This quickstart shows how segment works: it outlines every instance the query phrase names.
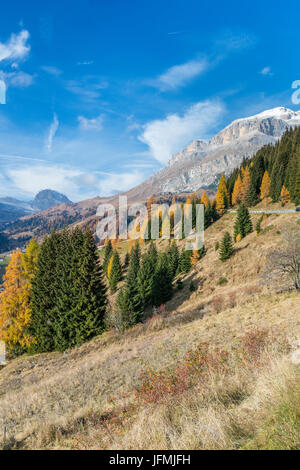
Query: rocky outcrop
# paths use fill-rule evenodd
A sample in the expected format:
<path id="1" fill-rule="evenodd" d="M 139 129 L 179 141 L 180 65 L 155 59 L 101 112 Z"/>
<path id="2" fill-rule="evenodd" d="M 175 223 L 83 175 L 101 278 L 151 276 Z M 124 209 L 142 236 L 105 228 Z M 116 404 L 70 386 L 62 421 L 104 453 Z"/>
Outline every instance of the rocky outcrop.
<path id="1" fill-rule="evenodd" d="M 250 157 L 254 154 L 263 146 L 270 143 L 275 143 L 283 134 L 288 127 L 300 125 L 300 112 L 295 112 L 286 108 L 281 107 L 272 109 L 250 117 L 237 120 L 232 123 L 213 137 L 210 141 L 196 140 L 180 152 L 172 156 L 167 167 L 157 173 L 144 183 L 144 185 L 150 184 L 154 193 L 175 192 L 191 192 L 203 187 L 208 187 L 215 184 L 222 172 L 229 176 L 233 169 L 239 166 L 244 157 Z"/>

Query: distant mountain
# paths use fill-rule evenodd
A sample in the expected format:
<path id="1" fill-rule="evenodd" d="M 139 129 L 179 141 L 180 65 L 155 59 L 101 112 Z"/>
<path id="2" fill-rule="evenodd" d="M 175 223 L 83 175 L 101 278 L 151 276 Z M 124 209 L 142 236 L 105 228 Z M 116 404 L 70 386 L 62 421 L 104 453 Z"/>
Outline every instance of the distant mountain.
<path id="1" fill-rule="evenodd" d="M 274 143 L 281 137 L 287 128 L 300 125 L 300 111 L 296 112 L 283 107 L 279 107 L 265 111 L 256 115 L 236 120 L 218 133 L 209 141 L 195 140 L 184 149 L 171 157 L 168 166 L 158 172 L 129 192 L 141 196 L 142 194 L 147 197 L 151 194 L 164 193 L 192 192 L 202 188 L 213 187 L 223 171 L 227 176 L 241 163 L 244 157 L 251 157 L 262 147 L 267 144 Z"/>
<path id="2" fill-rule="evenodd" d="M 32 214 L 39 211 L 45 210 L 57 205 L 64 203 L 71 203 L 71 201 L 64 195 L 58 192 L 52 190 L 46 189 L 47 190 L 40 191 L 35 197 L 33 201 L 28 202 L 20 201 L 20 200 L 8 197 L 0 198 L 0 225 L 7 222 L 11 222 L 20 218 L 24 216 Z"/>
<path id="3" fill-rule="evenodd" d="M 45 190 L 40 191 L 35 197 L 31 205 L 34 211 L 42 211 L 63 203 L 71 203 L 71 201 L 64 195 L 58 192 L 49 189 L 45 189 Z"/>

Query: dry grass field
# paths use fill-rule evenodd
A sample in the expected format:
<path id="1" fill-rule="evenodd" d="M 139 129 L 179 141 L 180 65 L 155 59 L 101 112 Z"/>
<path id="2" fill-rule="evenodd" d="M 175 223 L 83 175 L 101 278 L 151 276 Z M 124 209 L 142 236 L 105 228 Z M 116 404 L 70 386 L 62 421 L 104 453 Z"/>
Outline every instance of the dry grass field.
<path id="1" fill-rule="evenodd" d="M 214 245 L 226 230 L 232 231 L 235 214 L 227 214 L 205 232 L 206 254 L 183 279 L 184 288 L 175 292 L 164 313 L 153 317 L 121 334 L 111 330 L 80 347 L 64 352 L 21 357 L 8 363 L 0 372 L 0 448 L 39 449 L 300 449 L 300 365 L 295 354 L 296 342 L 300 340 L 300 297 L 298 292 L 271 287 L 264 282 L 263 273 L 269 250 L 280 244 L 283 230 L 300 230 L 298 214 L 271 215 L 262 222 L 262 232 L 258 235 L 254 232 L 235 245 L 234 255 L 225 263 L 220 262 Z M 189 288 L 191 281 L 197 288 L 193 293 Z M 252 217 L 254 225 L 259 216 Z M 5 441 L 2 433 L 6 429 Z"/>

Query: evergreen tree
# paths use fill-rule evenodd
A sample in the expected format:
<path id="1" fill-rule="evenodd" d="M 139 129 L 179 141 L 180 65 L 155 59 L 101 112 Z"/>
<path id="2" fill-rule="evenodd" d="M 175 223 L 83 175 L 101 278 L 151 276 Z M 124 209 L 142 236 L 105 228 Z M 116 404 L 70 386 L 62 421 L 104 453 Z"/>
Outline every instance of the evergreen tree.
<path id="1" fill-rule="evenodd" d="M 139 298 L 140 298 L 143 309 L 149 304 L 153 302 L 154 282 L 155 268 L 153 265 L 153 260 L 151 259 L 151 255 L 148 253 L 143 256 L 142 264 L 137 276 L 137 283 Z"/>
<path id="2" fill-rule="evenodd" d="M 153 284 L 153 306 L 158 307 L 166 302 L 171 299 L 172 295 L 172 277 L 171 273 L 167 254 L 165 252 L 159 256 L 158 265 L 154 275 Z"/>
<path id="3" fill-rule="evenodd" d="M 230 236 L 229 232 L 226 232 L 222 240 L 219 252 L 219 257 L 222 262 L 224 262 L 229 259 L 233 252 L 233 248 L 231 234 Z"/>
<path id="4" fill-rule="evenodd" d="M 35 338 L 36 342 L 32 347 L 33 351 L 40 352 L 52 351 L 54 348 L 54 322 L 55 318 L 54 313 L 57 292 L 56 289 L 59 282 L 57 275 L 57 261 L 59 256 L 62 252 L 62 245 L 63 233 L 53 232 L 45 238 L 40 248 L 37 261 L 37 267 L 35 275 L 32 281 L 32 290 L 31 294 L 32 302 L 32 313 L 29 333 Z"/>
<path id="5" fill-rule="evenodd" d="M 122 313 L 123 317 L 127 319 L 127 324 L 133 325 L 138 322 L 142 319 L 143 311 L 143 302 L 140 296 L 139 290 L 138 288 L 137 279 L 140 267 L 140 248 L 137 242 L 133 248 L 132 248 L 130 256 L 130 261 L 128 270 L 126 278 L 125 286 L 120 290 L 117 300 L 117 305 Z"/>
<path id="6" fill-rule="evenodd" d="M 170 270 L 172 278 L 172 280 L 175 276 L 178 269 L 179 261 L 179 251 L 176 243 L 175 240 L 171 243 L 171 245 L 169 249 L 169 258 Z"/>
<path id="7" fill-rule="evenodd" d="M 129 264 L 130 258 L 130 254 L 127 252 L 125 256 L 124 263 L 124 268 L 127 268 Z"/>
<path id="8" fill-rule="evenodd" d="M 178 269 L 178 273 L 187 273 L 190 271 L 191 267 L 191 260 L 192 252 L 189 250 L 187 250 L 183 249 L 180 256 Z"/>
<path id="9" fill-rule="evenodd" d="M 103 331 L 104 327 L 104 317 L 106 309 L 106 290 L 103 280 L 102 269 L 99 262 L 98 252 L 91 231 L 83 232 L 78 228 L 71 231 L 65 230 L 59 233 L 53 233 L 44 240 L 40 250 L 37 265 L 37 270 L 32 285 L 32 320 L 30 328 L 36 339 L 36 343 L 33 348 L 37 351 L 65 350 L 65 349 L 82 343 Z"/>
<path id="10" fill-rule="evenodd" d="M 294 204 L 299 204 L 300 202 L 300 154 L 299 152 L 298 159 L 298 166 L 295 181 L 295 185 L 293 191 L 293 201 L 296 203 Z"/>
<path id="11" fill-rule="evenodd" d="M 248 210 L 246 206 L 242 203 L 239 208 L 238 211 L 234 227 L 234 239 L 236 242 L 238 237 L 243 238 L 248 234 L 252 232 L 252 224 L 250 215 Z"/>
<path id="12" fill-rule="evenodd" d="M 114 251 L 112 258 L 112 264 L 109 276 L 109 282 L 110 288 L 114 293 L 116 289 L 119 282 L 122 278 L 122 270 L 119 255 L 117 251 Z"/>

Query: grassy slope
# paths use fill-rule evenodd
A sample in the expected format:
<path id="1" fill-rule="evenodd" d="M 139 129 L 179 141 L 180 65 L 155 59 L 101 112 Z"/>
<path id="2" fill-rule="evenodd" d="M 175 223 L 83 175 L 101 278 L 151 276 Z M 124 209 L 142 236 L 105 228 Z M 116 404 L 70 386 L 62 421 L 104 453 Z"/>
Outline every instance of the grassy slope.
<path id="1" fill-rule="evenodd" d="M 228 214 L 206 231 L 207 254 L 186 277 L 184 290 L 177 292 L 167 306 L 167 313 L 162 317 L 155 317 L 131 329 L 121 336 L 111 331 L 78 348 L 69 351 L 64 354 L 56 353 L 17 358 L 0 371 L 0 428 L 7 427 L 9 440 L 6 445 L 24 448 L 160 448 L 164 449 L 239 448 L 300 448 L 299 423 L 299 377 L 297 367 L 271 343 L 265 351 L 265 366 L 254 367 L 233 362 L 229 375 L 209 375 L 204 386 L 189 391 L 167 403 L 147 405 L 137 402 L 135 392 L 140 372 L 148 365 L 157 370 L 177 364 L 188 350 L 195 348 L 200 341 L 207 341 L 210 345 L 232 351 L 239 347 L 240 339 L 248 330 L 270 328 L 277 338 L 287 338 L 290 343 L 300 338 L 300 303 L 299 294 L 292 292 L 275 293 L 262 284 L 261 275 L 268 249 L 280 243 L 280 232 L 288 225 L 296 227 L 297 214 L 271 215 L 262 225 L 263 233 L 257 236 L 254 232 L 237 244 L 234 256 L 225 264 L 220 262 L 214 248 L 216 241 L 221 239 L 222 233 L 232 227 L 234 215 Z M 191 294 L 188 287 L 192 279 L 198 290 Z M 220 277 L 226 277 L 228 282 L 222 286 L 217 285 Z"/>

